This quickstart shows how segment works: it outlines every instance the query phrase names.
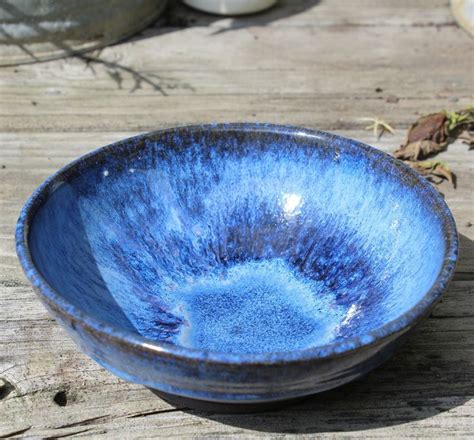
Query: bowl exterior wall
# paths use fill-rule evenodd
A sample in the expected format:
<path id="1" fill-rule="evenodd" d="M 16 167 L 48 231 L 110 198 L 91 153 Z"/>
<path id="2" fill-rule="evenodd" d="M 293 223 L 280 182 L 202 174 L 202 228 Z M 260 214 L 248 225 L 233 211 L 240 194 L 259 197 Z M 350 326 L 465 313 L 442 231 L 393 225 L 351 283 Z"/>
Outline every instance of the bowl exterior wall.
<path id="1" fill-rule="evenodd" d="M 394 351 L 406 338 L 408 331 L 393 334 L 368 346 L 349 351 L 337 356 L 321 359 L 298 360 L 278 363 L 233 364 L 208 361 L 204 358 L 196 360 L 185 359 L 150 350 L 143 346 L 132 346 L 121 343 L 116 339 L 107 337 L 84 326 L 79 322 L 73 322 L 63 316 L 53 307 L 46 303 L 46 307 L 85 354 L 89 356 L 106 369 L 125 380 L 141 384 L 165 393 L 200 400 L 231 403 L 257 403 L 292 399 L 318 393 L 334 388 L 361 377 L 390 358 Z"/>

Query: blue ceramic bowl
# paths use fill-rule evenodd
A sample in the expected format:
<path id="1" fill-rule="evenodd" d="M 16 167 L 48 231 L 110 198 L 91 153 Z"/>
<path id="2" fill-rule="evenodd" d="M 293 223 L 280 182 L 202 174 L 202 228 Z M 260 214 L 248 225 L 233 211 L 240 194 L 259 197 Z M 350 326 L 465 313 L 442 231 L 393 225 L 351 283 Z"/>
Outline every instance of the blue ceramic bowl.
<path id="1" fill-rule="evenodd" d="M 87 354 L 119 377 L 151 387 L 170 400 L 192 406 L 230 410 L 263 409 L 269 404 L 316 393 L 355 379 L 386 360 L 406 334 L 437 303 L 453 273 L 457 256 L 457 237 L 454 219 L 439 193 L 419 175 L 390 156 L 358 142 L 327 133 L 285 126 L 246 124 L 229 124 L 185 127 L 154 132 L 119 142 L 81 157 L 52 176 L 33 194 L 21 213 L 17 229 L 17 250 L 24 271 L 48 309 Z"/>

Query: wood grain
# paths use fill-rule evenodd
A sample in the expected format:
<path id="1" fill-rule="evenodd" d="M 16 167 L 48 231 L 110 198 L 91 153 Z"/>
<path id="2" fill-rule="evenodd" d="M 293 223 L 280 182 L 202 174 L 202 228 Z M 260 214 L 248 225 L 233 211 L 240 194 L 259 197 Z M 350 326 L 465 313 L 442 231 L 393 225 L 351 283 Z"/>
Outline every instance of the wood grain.
<path id="1" fill-rule="evenodd" d="M 385 151 L 393 151 L 403 140 L 407 127 L 421 114 L 444 109 L 456 109 L 473 104 L 474 41 L 457 28 L 450 13 L 448 0 L 367 0 L 347 1 L 285 0 L 269 12 L 236 20 L 202 14 L 175 3 L 165 17 L 133 39 L 88 55 L 45 63 L 0 69 L 0 437 L 35 438 L 87 437 L 110 438 L 139 438 L 166 437 L 189 438 L 253 437 L 352 438 L 471 438 L 474 427 L 474 235 L 473 152 L 458 142 L 440 156 L 458 176 L 458 187 L 439 186 L 457 221 L 461 242 L 461 254 L 455 278 L 442 301 L 391 361 L 361 380 L 282 411 L 264 414 L 235 416 L 208 414 L 173 408 L 145 388 L 119 380 L 82 354 L 42 307 L 21 272 L 15 255 L 13 233 L 19 210 L 34 188 L 59 167 L 96 147 L 142 132 L 181 124 L 214 121 L 261 121 L 295 124 L 328 130 L 367 142 Z M 361 117 L 382 117 L 396 128 L 395 135 L 374 139 Z"/>

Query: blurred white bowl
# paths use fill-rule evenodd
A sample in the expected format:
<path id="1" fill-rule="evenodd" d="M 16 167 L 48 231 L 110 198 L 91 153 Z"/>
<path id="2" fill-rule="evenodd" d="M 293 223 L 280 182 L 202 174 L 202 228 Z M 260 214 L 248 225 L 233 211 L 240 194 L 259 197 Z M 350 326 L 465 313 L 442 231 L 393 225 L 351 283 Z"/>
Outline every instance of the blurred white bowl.
<path id="1" fill-rule="evenodd" d="M 192 7 L 206 12 L 223 15 L 237 15 L 248 14 L 258 12 L 271 7 L 278 1 L 276 0 L 183 0 L 184 3 Z"/>

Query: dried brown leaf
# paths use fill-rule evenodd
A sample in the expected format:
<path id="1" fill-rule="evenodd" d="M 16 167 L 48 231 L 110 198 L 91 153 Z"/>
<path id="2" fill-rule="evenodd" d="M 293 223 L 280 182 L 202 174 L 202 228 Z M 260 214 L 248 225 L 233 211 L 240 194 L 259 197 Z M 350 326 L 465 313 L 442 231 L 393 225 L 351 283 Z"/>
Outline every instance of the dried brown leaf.
<path id="1" fill-rule="evenodd" d="M 392 154 L 397 158 L 402 160 L 425 177 L 431 182 L 437 185 L 443 181 L 446 180 L 456 187 L 456 177 L 443 162 L 437 161 L 423 161 L 423 159 L 433 156 L 445 150 L 450 143 L 457 139 L 461 140 L 469 146 L 469 150 L 474 149 L 474 107 L 470 107 L 456 112 L 445 111 L 431 114 L 420 117 L 409 129 L 405 143 L 396 151 Z"/>
<path id="2" fill-rule="evenodd" d="M 447 141 L 447 133 L 445 124 L 447 120 L 446 114 L 443 112 L 439 112 L 420 117 L 410 128 L 408 132 L 407 139 L 404 145 L 405 146 L 418 141 L 429 140 L 441 144 Z"/>
<path id="3" fill-rule="evenodd" d="M 447 165 L 442 162 L 438 161 L 425 161 L 421 162 L 410 161 L 406 162 L 406 163 L 418 172 L 429 180 L 436 184 L 440 183 L 444 180 L 446 180 L 452 184 L 455 189 L 456 186 L 456 178 L 455 174 L 450 171 Z M 438 178 L 439 180 L 434 180 L 434 178 Z"/>
<path id="4" fill-rule="evenodd" d="M 468 145 L 469 145 L 469 150 L 472 150 L 474 147 L 474 134 L 468 130 L 464 130 L 458 135 L 458 139 L 462 140 L 462 142 Z"/>
<path id="5" fill-rule="evenodd" d="M 441 164 L 439 164 L 433 168 L 431 172 L 432 175 L 440 177 L 447 180 L 455 189 L 456 185 L 455 180 L 455 175 L 446 167 Z"/>
<path id="6" fill-rule="evenodd" d="M 435 142 L 428 140 L 423 140 L 421 141 L 413 142 L 405 146 L 394 152 L 394 157 L 403 160 L 415 161 L 424 159 L 428 157 L 436 154 L 442 151 L 446 148 L 446 145 L 441 145 Z"/>

